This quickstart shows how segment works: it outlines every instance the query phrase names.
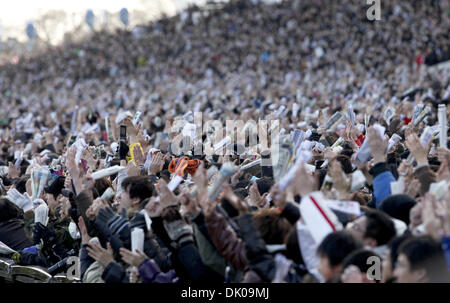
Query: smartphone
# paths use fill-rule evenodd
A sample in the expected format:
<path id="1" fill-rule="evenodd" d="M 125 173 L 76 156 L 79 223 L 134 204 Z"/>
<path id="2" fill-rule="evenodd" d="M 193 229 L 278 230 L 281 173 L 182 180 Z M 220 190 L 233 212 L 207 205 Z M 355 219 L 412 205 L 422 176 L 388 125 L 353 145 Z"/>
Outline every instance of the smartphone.
<path id="1" fill-rule="evenodd" d="M 120 125 L 120 131 L 119 135 L 121 140 L 126 140 L 126 126 L 124 125 Z"/>

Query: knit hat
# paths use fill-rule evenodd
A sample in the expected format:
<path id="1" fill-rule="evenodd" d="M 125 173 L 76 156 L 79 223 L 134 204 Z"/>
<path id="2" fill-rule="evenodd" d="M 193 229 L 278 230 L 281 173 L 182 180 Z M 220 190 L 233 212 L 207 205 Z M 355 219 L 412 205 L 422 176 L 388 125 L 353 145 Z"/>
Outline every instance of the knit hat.
<path id="1" fill-rule="evenodd" d="M 411 208 L 415 206 L 417 202 L 413 198 L 408 195 L 404 194 L 398 194 L 396 195 L 392 195 L 383 200 L 378 209 L 386 213 L 392 217 L 400 220 L 404 222 L 408 225 L 410 221 L 409 216 Z"/>
<path id="2" fill-rule="evenodd" d="M 53 180 L 52 181 L 48 186 L 44 188 L 44 190 L 46 193 L 53 194 L 54 198 L 56 199 L 61 192 L 64 187 L 65 179 L 65 177 L 61 176 L 59 176 Z"/>

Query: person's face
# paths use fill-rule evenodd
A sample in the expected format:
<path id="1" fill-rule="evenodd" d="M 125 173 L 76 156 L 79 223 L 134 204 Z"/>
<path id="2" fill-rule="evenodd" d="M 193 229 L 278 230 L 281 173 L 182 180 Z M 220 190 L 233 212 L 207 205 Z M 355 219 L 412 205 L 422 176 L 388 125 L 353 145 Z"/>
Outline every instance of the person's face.
<path id="1" fill-rule="evenodd" d="M 411 271 L 410 264 L 405 254 L 400 254 L 397 261 L 395 266 L 394 275 L 396 278 L 398 283 L 416 283 L 425 282 L 426 274 L 425 276 L 425 271 L 424 269 L 414 270 L 416 271 Z"/>
<path id="2" fill-rule="evenodd" d="M 71 184 L 71 178 L 68 174 L 65 179 L 64 186 L 66 188 L 71 190 L 72 189 Z"/>
<path id="3" fill-rule="evenodd" d="M 319 271 L 324 279 L 324 281 L 328 281 L 329 280 L 340 272 L 341 266 L 336 266 L 334 267 L 330 265 L 329 260 L 327 257 L 320 257 L 318 268 Z"/>
<path id="4" fill-rule="evenodd" d="M 51 209 L 55 209 L 58 204 L 58 201 L 54 198 L 53 194 L 46 194 L 46 200 L 49 208 Z"/>
<path id="5" fill-rule="evenodd" d="M 119 206 L 119 210 L 120 212 L 123 208 L 128 209 L 133 207 L 139 204 L 140 200 L 136 197 L 132 199 L 129 194 L 129 189 L 123 189 L 120 193 L 118 197 Z"/>
<path id="6" fill-rule="evenodd" d="M 382 282 L 385 283 L 385 282 L 393 277 L 393 265 L 391 262 L 390 254 L 390 250 L 388 250 L 388 251 L 385 258 L 383 259 L 382 266 Z"/>
<path id="7" fill-rule="evenodd" d="M 360 240 L 361 241 L 365 240 L 364 239 L 364 234 L 366 230 L 367 224 L 367 219 L 365 216 L 361 216 L 346 226 L 346 228 L 355 238 Z"/>

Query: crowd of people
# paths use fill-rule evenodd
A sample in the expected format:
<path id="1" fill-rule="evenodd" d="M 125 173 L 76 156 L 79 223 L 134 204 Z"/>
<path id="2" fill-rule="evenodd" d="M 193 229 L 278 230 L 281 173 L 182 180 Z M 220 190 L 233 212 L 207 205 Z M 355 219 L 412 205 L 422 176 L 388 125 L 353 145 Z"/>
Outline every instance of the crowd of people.
<path id="1" fill-rule="evenodd" d="M 230 1 L 217 11 L 192 7 L 177 15 L 127 30 L 97 32 L 81 43 L 67 44 L 31 58 L 23 58 L 16 64 L 0 66 L 0 193 L 0 253 L 18 265 L 43 267 L 52 274 L 68 272 L 67 257 L 79 256 L 79 280 L 84 283 L 283 282 L 308 283 L 381 283 L 450 282 L 450 154 L 448 138 L 448 118 L 450 95 L 450 69 L 438 64 L 450 58 L 450 2 L 446 0 L 382 1 L 381 21 L 368 21 L 364 1 L 336 1 L 304 0 L 267 4 L 256 1 Z M 223 142 L 226 121 L 275 121 L 280 125 L 255 134 L 247 125 Z M 215 154 L 205 154 L 205 144 L 219 145 Z M 223 129 L 205 123 L 216 120 L 224 125 Z M 195 123 L 196 114 L 201 112 L 202 128 Z M 261 142 L 265 137 L 268 144 L 251 144 L 253 137 Z M 245 141 L 236 142 L 240 133 Z"/>

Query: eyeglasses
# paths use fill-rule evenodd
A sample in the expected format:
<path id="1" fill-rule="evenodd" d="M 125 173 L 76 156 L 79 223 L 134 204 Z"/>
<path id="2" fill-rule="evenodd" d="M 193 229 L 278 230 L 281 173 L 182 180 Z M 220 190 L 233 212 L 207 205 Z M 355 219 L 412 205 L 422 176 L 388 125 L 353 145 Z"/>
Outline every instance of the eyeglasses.
<path id="1" fill-rule="evenodd" d="M 349 226 L 350 224 L 349 228 L 359 232 L 362 233 L 365 231 L 357 224 L 355 223 L 350 223 Z"/>

